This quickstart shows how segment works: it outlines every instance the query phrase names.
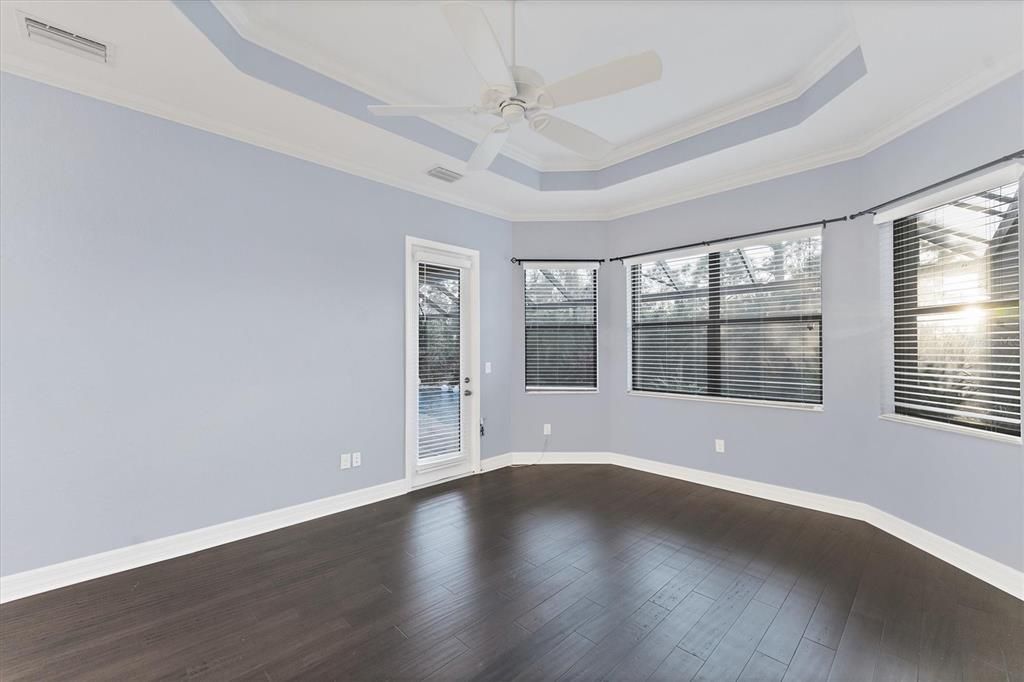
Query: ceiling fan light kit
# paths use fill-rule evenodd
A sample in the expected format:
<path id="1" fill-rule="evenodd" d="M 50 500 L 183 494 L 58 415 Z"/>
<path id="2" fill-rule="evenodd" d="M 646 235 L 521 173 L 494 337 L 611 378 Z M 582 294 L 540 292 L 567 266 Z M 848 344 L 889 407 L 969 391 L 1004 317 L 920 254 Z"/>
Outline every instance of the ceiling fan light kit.
<path id="1" fill-rule="evenodd" d="M 408 116 L 427 117 L 439 114 L 482 114 L 499 118 L 498 122 L 478 145 L 467 163 L 467 171 L 487 169 L 500 152 L 512 128 L 527 122 L 530 129 L 564 148 L 590 159 L 601 159 L 612 150 L 613 144 L 596 134 L 548 112 L 558 107 L 601 98 L 659 80 L 662 73 L 661 59 L 656 52 L 650 51 L 617 59 L 547 85 L 537 71 L 524 66 L 507 64 L 494 31 L 482 10 L 469 2 L 445 2 L 442 9 L 450 27 L 471 62 L 487 84 L 482 92 L 480 105 L 369 105 L 369 112 L 379 116 Z M 515 25 L 513 20 L 513 57 L 515 53 Z"/>

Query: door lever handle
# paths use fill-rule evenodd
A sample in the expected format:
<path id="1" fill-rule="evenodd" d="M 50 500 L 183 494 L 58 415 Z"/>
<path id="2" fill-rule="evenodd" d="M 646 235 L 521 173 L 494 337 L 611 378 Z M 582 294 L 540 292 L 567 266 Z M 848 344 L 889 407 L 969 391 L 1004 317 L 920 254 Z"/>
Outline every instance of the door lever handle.
<path id="1" fill-rule="evenodd" d="M 472 394 L 472 390 L 468 389 L 467 389 L 465 390 L 464 391 L 464 396 L 471 396 Z"/>

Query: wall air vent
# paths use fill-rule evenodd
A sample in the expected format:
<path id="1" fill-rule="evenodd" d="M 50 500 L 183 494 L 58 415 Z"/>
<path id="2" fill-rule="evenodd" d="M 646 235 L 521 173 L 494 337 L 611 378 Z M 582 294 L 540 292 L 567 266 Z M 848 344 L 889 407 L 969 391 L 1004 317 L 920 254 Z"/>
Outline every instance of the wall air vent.
<path id="1" fill-rule="evenodd" d="M 427 171 L 427 175 L 443 181 L 449 183 L 455 182 L 463 177 L 462 174 L 440 166 L 437 166 Z"/>
<path id="2" fill-rule="evenodd" d="M 35 19 L 28 17 L 24 17 L 26 31 L 29 38 L 104 63 L 108 61 L 108 50 L 107 45 Z"/>

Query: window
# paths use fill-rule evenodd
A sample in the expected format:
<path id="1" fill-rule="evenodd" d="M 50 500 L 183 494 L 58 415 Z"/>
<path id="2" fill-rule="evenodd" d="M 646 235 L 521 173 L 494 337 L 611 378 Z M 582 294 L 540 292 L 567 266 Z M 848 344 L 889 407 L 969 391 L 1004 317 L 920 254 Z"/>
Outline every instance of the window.
<path id="1" fill-rule="evenodd" d="M 894 221 L 892 230 L 893 360 L 892 408 L 896 414 L 1012 436 L 1021 436 L 1018 186 L 1015 182 Z"/>
<path id="2" fill-rule="evenodd" d="M 822 245 L 821 228 L 740 240 L 667 254 L 656 260 L 627 260 L 630 270 L 629 286 L 630 388 L 636 392 L 819 405 L 822 401 L 821 256 Z"/>
<path id="3" fill-rule="evenodd" d="M 524 268 L 525 330 L 525 371 L 527 391 L 592 391 L 597 389 L 597 266 L 593 264 L 561 264 L 525 263 Z"/>

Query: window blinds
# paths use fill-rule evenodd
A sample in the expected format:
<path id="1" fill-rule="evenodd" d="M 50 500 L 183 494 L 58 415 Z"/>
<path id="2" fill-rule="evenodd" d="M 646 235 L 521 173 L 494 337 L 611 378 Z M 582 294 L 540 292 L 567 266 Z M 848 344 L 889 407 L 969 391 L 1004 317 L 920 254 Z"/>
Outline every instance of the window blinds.
<path id="1" fill-rule="evenodd" d="M 629 260 L 630 384 L 632 391 L 809 404 L 822 403 L 821 270 L 821 227 L 721 243 L 712 246 Z"/>
<path id="2" fill-rule="evenodd" d="M 457 268 L 419 262 L 418 267 L 418 375 L 419 379 L 418 400 L 418 457 L 420 461 L 459 454 L 462 450 L 461 370 L 462 362 L 461 321 L 461 271 Z"/>
<path id="3" fill-rule="evenodd" d="M 597 266 L 593 264 L 524 263 L 525 343 L 525 379 L 527 391 L 568 391 L 597 390 Z"/>
<path id="4" fill-rule="evenodd" d="M 893 405 L 897 414 L 1016 436 L 1021 434 L 1018 184 L 1014 182 L 894 221 L 892 230 L 893 362 Z"/>

